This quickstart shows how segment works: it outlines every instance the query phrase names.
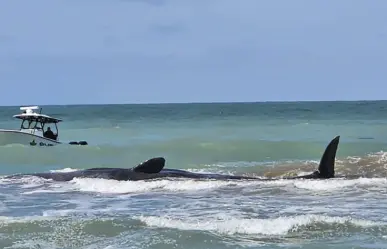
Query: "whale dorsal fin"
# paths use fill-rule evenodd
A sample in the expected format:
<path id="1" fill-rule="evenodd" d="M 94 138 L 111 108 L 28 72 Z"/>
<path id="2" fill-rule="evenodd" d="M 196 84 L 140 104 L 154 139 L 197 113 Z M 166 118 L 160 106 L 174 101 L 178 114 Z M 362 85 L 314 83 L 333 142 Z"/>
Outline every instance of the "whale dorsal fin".
<path id="1" fill-rule="evenodd" d="M 165 159 L 162 157 L 155 157 L 157 158 L 152 158 L 148 160 L 143 162 L 137 166 L 133 168 L 133 171 L 138 172 L 151 174 L 154 173 L 158 173 L 164 168 L 165 164 Z"/>
<path id="2" fill-rule="evenodd" d="M 320 162 L 318 170 L 320 177 L 325 178 L 329 178 L 334 177 L 335 173 L 335 162 L 336 154 L 338 147 L 340 136 L 337 136 L 332 140 L 326 148 Z"/>

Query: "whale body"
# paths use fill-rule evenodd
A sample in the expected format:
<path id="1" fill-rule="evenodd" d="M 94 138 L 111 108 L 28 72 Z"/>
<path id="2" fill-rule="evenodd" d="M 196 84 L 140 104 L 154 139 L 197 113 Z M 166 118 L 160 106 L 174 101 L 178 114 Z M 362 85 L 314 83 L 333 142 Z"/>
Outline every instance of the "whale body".
<path id="1" fill-rule="evenodd" d="M 164 157 L 155 157 L 143 162 L 132 168 L 93 168 L 69 172 L 57 172 L 41 173 L 19 174 L 6 177 L 35 176 L 56 181 L 70 181 L 76 178 L 92 178 L 111 179 L 121 181 L 133 181 L 153 179 L 164 178 L 179 178 L 202 179 L 235 180 L 258 180 L 262 181 L 273 180 L 278 180 L 278 178 L 268 178 L 264 179 L 256 177 L 240 176 L 221 174 L 214 174 L 196 173 L 184 170 L 164 168 L 166 161 Z M 281 178 L 282 179 L 326 179 L 335 177 L 335 160 L 340 138 L 340 136 L 337 136 L 333 139 L 332 139 L 326 148 L 321 158 L 318 169 L 311 174 L 307 175 L 293 177 Z"/>

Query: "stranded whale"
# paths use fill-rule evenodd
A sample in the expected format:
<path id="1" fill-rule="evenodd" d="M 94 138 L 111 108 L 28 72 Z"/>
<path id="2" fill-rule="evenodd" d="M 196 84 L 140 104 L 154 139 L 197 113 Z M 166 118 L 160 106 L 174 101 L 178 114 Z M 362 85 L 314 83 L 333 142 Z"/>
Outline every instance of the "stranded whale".
<path id="1" fill-rule="evenodd" d="M 69 172 L 40 173 L 22 174 L 10 176 L 6 177 L 29 176 L 36 176 L 57 181 L 70 181 L 75 178 L 94 178 L 111 179 L 121 181 L 132 181 L 152 179 L 171 177 L 198 179 L 210 179 L 229 180 L 234 179 L 238 180 L 247 179 L 264 181 L 265 180 L 276 180 L 279 178 L 273 178 L 265 179 L 254 177 L 217 174 L 213 174 L 195 173 L 183 170 L 175 169 L 164 169 L 165 163 L 166 160 L 162 157 L 155 157 L 143 162 L 135 167 L 131 168 L 94 168 Z M 326 148 L 322 156 L 318 169 L 311 174 L 302 176 L 283 178 L 280 179 L 297 179 L 301 178 L 308 179 L 326 179 L 335 177 L 335 158 L 338 147 L 340 136 L 336 136 L 329 144 Z"/>

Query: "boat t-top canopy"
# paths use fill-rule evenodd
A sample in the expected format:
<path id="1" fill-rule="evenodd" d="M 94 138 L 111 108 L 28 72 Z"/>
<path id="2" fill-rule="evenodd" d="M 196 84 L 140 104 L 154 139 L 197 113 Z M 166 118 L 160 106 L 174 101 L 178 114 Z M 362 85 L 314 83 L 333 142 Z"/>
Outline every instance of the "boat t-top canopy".
<path id="1" fill-rule="evenodd" d="M 23 112 L 23 113 L 15 115 L 12 117 L 23 120 L 34 121 L 44 123 L 58 123 L 62 121 L 63 120 L 55 118 L 47 115 L 34 112 L 33 110 L 36 110 L 40 108 L 37 106 L 28 106 L 24 107 L 20 107 L 20 111 L 21 109 Z"/>

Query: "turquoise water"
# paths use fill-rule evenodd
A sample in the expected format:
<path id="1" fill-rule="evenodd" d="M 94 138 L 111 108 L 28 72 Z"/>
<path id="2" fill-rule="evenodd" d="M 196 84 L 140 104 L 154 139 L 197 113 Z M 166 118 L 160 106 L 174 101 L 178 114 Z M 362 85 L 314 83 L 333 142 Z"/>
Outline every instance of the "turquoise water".
<path id="1" fill-rule="evenodd" d="M 234 181 L 159 180 L 148 182 L 121 182 L 99 179 L 77 179 L 63 184 L 30 177 L 14 180 L 0 180 L 0 248 L 246 248 L 308 247 L 312 248 L 383 248 L 387 237 L 386 195 L 387 129 L 387 101 L 359 102 L 252 103 L 72 106 L 43 106 L 43 112 L 62 119 L 59 136 L 62 141 L 87 140 L 88 146 L 61 145 L 53 147 L 33 147 L 18 145 L 1 146 L 0 176 L 26 172 L 65 171 L 95 167 L 132 167 L 152 157 L 163 156 L 167 159 L 166 167 L 185 169 L 201 172 L 213 172 L 235 174 L 280 176 L 314 171 L 326 145 L 336 134 L 341 136 L 336 165 L 338 174 L 368 174 L 367 178 L 350 180 L 334 179 L 317 181 L 309 180 L 280 180 L 269 183 Z M 18 128 L 20 123 L 11 116 L 19 112 L 19 107 L 0 107 L 0 128 Z"/>

